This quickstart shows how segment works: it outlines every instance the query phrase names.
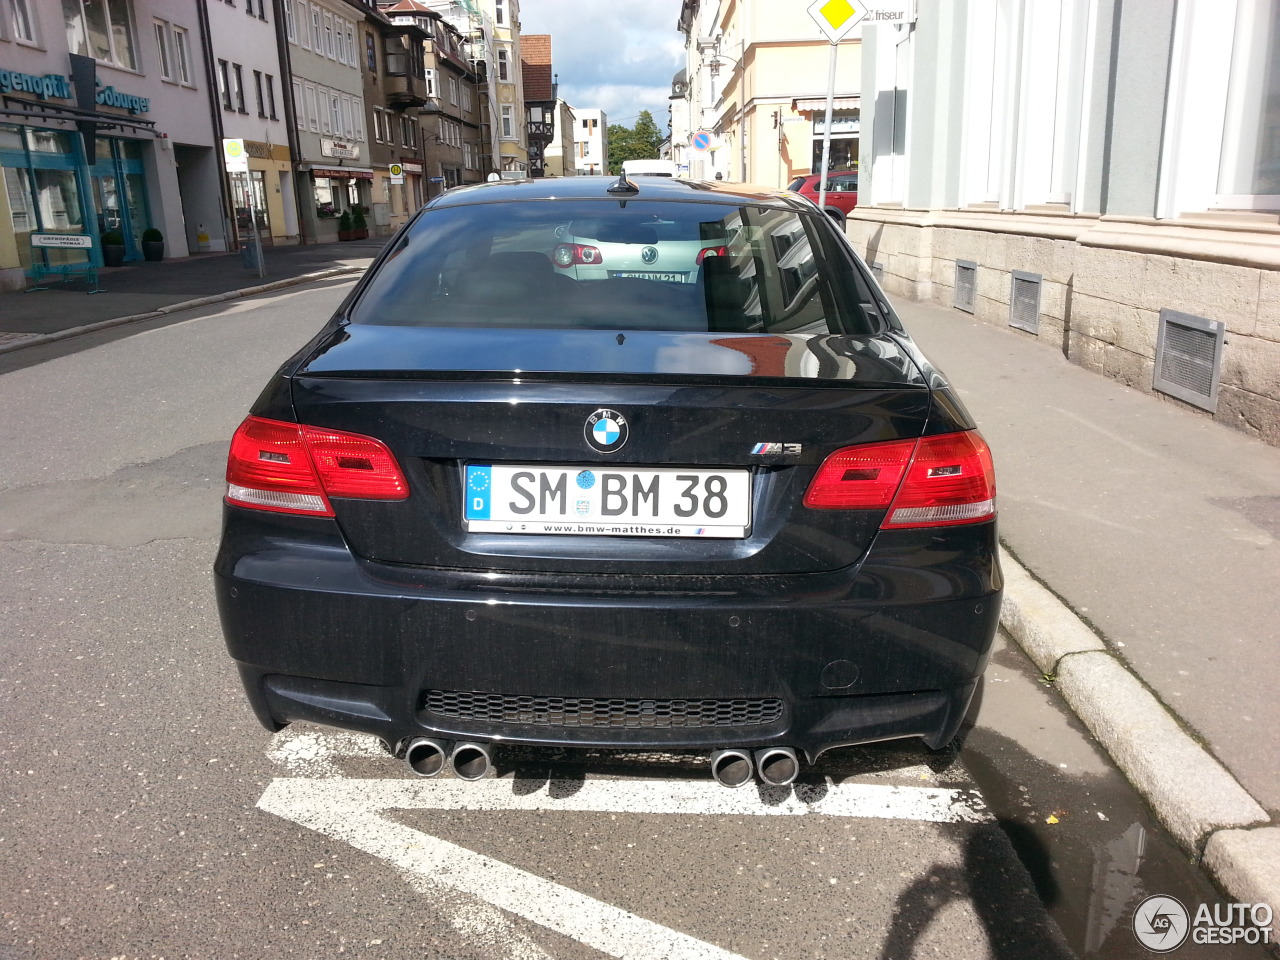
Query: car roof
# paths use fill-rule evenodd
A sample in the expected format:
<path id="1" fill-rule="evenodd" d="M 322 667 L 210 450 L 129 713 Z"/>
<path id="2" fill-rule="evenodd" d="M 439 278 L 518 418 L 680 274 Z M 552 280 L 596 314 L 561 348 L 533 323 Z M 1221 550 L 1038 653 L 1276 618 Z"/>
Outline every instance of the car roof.
<path id="1" fill-rule="evenodd" d="M 454 188 L 427 203 L 428 209 L 468 204 L 528 200 L 569 199 L 698 201 L 795 207 L 795 194 L 775 188 L 720 181 L 707 181 L 651 176 L 636 177 L 631 180 L 639 192 L 624 194 L 609 193 L 607 189 L 619 179 L 611 176 L 576 176 L 490 182 Z"/>

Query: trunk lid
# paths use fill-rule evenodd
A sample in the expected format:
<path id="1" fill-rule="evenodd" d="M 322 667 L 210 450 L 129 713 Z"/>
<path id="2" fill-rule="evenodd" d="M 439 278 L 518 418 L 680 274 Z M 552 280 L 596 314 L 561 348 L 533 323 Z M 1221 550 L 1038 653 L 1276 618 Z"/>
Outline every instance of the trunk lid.
<path id="1" fill-rule="evenodd" d="M 339 524 L 353 551 L 366 559 L 417 566 L 578 574 L 610 572 L 691 577 L 807 573 L 854 564 L 872 543 L 882 512 L 811 510 L 801 500 L 821 460 L 839 446 L 921 436 L 930 409 L 930 391 L 915 363 L 896 340 L 882 335 L 762 335 L 591 330 L 431 329 L 353 325 L 337 329 L 293 373 L 293 404 L 300 423 L 376 436 L 390 447 L 405 471 L 413 492 L 407 501 L 333 500 Z M 467 531 L 464 513 L 467 466 L 476 464 L 568 467 L 598 474 L 611 468 L 677 467 L 696 470 L 741 469 L 750 477 L 750 524 L 745 536 L 725 538 L 571 535 Z M 587 441 L 588 420 L 604 408 L 625 417 L 629 437 L 613 454 L 599 451 Z"/>

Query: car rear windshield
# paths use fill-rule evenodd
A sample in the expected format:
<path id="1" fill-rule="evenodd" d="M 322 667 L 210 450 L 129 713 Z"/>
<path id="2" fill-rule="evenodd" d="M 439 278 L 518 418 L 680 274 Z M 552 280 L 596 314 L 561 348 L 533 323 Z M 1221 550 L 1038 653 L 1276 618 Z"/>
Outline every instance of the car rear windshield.
<path id="1" fill-rule="evenodd" d="M 470 326 L 780 333 L 872 333 L 877 326 L 858 306 L 871 297 L 848 252 L 838 248 L 838 239 L 809 218 L 787 209 L 708 202 L 609 200 L 539 200 L 461 205 L 424 211 L 398 241 L 348 315 L 352 323 L 466 328 Z"/>

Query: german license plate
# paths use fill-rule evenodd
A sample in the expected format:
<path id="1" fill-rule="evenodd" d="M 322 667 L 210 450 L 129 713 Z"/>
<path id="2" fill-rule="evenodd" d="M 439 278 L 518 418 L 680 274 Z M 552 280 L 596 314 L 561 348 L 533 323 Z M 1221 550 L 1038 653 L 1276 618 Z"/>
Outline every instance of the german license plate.
<path id="1" fill-rule="evenodd" d="M 617 536 L 744 538 L 751 525 L 751 474 L 745 469 L 719 469 L 471 464 L 466 466 L 464 520 L 468 532 Z"/>
<path id="2" fill-rule="evenodd" d="M 630 271 L 610 271 L 609 276 L 613 278 L 634 278 L 657 281 L 685 283 L 689 274 L 682 272 L 652 272 Z"/>

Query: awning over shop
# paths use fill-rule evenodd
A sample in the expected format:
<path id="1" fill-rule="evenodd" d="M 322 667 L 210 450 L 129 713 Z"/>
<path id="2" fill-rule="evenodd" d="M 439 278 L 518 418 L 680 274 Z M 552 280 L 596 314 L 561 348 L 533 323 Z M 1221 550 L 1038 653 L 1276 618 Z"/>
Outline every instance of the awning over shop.
<path id="1" fill-rule="evenodd" d="M 825 111 L 827 102 L 825 97 L 819 98 L 798 98 L 793 101 L 793 108 L 800 112 Z M 834 97 L 833 110 L 837 111 L 859 109 L 860 105 L 860 96 Z"/>

